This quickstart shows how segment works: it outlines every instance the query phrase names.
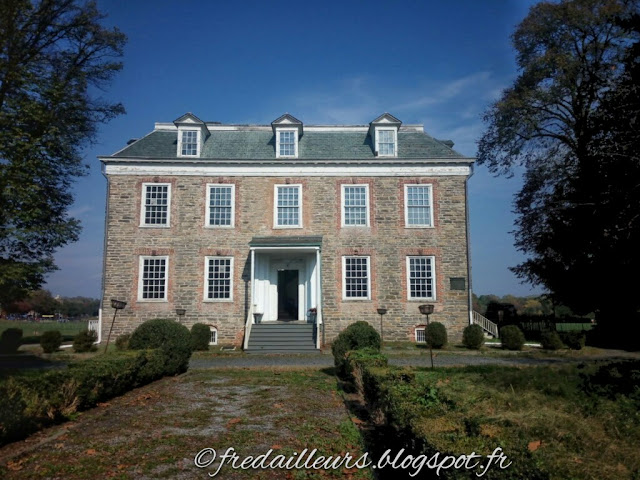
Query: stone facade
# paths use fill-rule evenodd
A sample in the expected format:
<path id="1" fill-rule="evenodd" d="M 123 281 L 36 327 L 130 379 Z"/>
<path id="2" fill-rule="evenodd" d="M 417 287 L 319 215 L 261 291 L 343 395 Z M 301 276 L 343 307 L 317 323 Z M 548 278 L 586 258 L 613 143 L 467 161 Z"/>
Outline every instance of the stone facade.
<path id="1" fill-rule="evenodd" d="M 413 340 L 415 327 L 424 323 L 417 306 L 423 303 L 433 303 L 436 309 L 430 320 L 445 323 L 450 339 L 460 339 L 463 328 L 469 324 L 469 287 L 467 253 L 466 175 L 392 176 L 326 176 L 210 175 L 164 174 L 160 175 L 130 173 L 107 174 L 108 186 L 103 306 L 102 339 L 106 338 L 111 322 L 109 300 L 114 298 L 126 301 L 127 307 L 118 313 L 111 338 L 131 332 L 143 321 L 154 318 L 176 318 L 176 308 L 187 311 L 181 320 L 187 327 L 200 322 L 217 327 L 219 343 L 241 345 L 250 301 L 251 259 L 248 245 L 254 237 L 322 236 L 321 256 L 322 312 L 326 341 L 330 342 L 341 330 L 354 321 L 366 320 L 379 329 L 380 317 L 375 310 L 380 307 L 388 308 L 384 321 L 384 340 Z M 168 257 L 168 285 L 166 302 L 138 301 L 140 255 Z M 342 259 L 343 255 L 369 255 L 371 264 L 371 298 L 367 300 L 344 300 L 342 293 Z M 140 227 L 143 182 L 171 184 L 170 223 L 168 227 Z M 303 228 L 273 228 L 274 188 L 276 184 L 302 184 Z M 233 256 L 232 301 L 208 301 L 204 300 L 205 256 Z M 208 183 L 235 184 L 235 215 L 233 228 L 213 228 L 205 226 Z M 407 300 L 407 259 L 408 255 L 435 256 L 435 300 Z M 434 226 L 428 228 L 406 228 L 405 223 L 405 184 L 427 184 L 432 186 Z M 369 227 L 341 227 L 341 188 L 343 184 L 369 184 Z M 451 278 L 464 279 L 463 289 L 452 289 Z"/>

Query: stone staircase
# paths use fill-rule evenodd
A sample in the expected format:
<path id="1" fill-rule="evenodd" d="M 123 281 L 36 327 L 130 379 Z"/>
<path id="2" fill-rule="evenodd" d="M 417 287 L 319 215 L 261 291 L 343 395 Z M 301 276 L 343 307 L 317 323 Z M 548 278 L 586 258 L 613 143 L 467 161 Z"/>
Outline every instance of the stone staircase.
<path id="1" fill-rule="evenodd" d="M 275 322 L 271 323 L 259 323 L 252 325 L 247 348 L 244 351 L 249 354 L 260 353 L 321 353 L 316 347 L 316 328 L 315 324 L 303 322 Z"/>

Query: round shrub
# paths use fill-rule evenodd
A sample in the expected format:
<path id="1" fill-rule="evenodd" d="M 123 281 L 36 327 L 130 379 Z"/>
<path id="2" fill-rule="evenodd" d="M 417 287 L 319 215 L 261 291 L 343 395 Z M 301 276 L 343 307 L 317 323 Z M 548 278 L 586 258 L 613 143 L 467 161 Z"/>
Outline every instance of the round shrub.
<path id="1" fill-rule="evenodd" d="M 165 358 L 165 371 L 167 375 L 176 374 L 186 372 L 192 351 L 191 335 L 187 327 L 169 319 L 153 319 L 143 323 L 132 333 L 129 343 L 129 348 L 134 350 L 147 349 L 161 349 Z"/>
<path id="2" fill-rule="evenodd" d="M 192 347 L 194 351 L 204 351 L 208 350 L 209 346 L 209 341 L 211 336 L 211 332 L 208 326 L 200 323 L 197 323 L 192 326 L 191 331 Z"/>
<path id="3" fill-rule="evenodd" d="M 558 333 L 554 330 L 546 330 L 541 333 L 540 339 L 542 348 L 546 350 L 556 350 L 560 349 L 564 346 L 562 341 Z"/>
<path id="4" fill-rule="evenodd" d="M 500 329 L 500 340 L 501 340 L 503 349 L 514 350 L 521 350 L 525 342 L 525 338 L 523 333 L 521 329 L 514 325 L 508 325 Z"/>
<path id="5" fill-rule="evenodd" d="M 9 354 L 16 353 L 21 344 L 23 335 L 23 330 L 19 328 L 9 328 L 4 331 L 0 337 L 0 353 Z"/>
<path id="6" fill-rule="evenodd" d="M 131 334 L 125 334 L 118 336 L 115 342 L 116 349 L 119 351 L 124 351 L 129 349 L 129 343 L 131 336 Z"/>
<path id="7" fill-rule="evenodd" d="M 483 345 L 485 341 L 485 337 L 483 329 L 477 324 L 473 324 L 466 327 L 463 332 L 463 343 L 467 348 L 474 349 L 479 349 Z"/>
<path id="8" fill-rule="evenodd" d="M 73 350 L 77 353 L 83 353 L 93 351 L 97 349 L 94 344 L 97 340 L 97 334 L 95 331 L 85 330 L 75 335 L 73 339 Z"/>
<path id="9" fill-rule="evenodd" d="M 442 348 L 443 346 L 447 344 L 447 336 L 446 327 L 442 323 L 438 322 L 432 322 L 426 327 L 425 332 L 425 336 L 427 345 L 433 348 L 438 349 Z"/>
<path id="10" fill-rule="evenodd" d="M 560 339 L 572 350 L 581 350 L 585 346 L 585 342 L 586 336 L 584 332 L 562 332 Z"/>
<path id="11" fill-rule="evenodd" d="M 44 353 L 52 353 L 58 350 L 62 342 L 62 336 L 60 331 L 54 330 L 56 331 L 48 331 L 44 332 L 40 338 L 40 344 L 42 348 Z"/>
<path id="12" fill-rule="evenodd" d="M 334 357 L 334 363 L 336 368 L 336 372 L 339 376 L 346 377 L 348 374 L 347 370 L 346 353 L 352 350 L 359 350 L 368 347 L 376 351 L 380 351 L 381 343 L 380 335 L 371 325 L 364 321 L 359 321 L 350 325 L 340 333 L 332 343 L 332 353 Z"/>

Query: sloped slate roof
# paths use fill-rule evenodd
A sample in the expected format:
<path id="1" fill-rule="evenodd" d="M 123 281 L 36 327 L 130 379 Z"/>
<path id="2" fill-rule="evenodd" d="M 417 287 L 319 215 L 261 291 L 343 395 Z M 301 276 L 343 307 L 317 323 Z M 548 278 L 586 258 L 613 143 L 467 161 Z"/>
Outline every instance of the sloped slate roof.
<path id="1" fill-rule="evenodd" d="M 275 160 L 275 137 L 271 131 L 257 130 L 213 130 L 205 142 L 199 159 L 260 160 Z M 298 159 L 305 159 L 366 160 L 375 158 L 370 137 L 366 132 L 314 131 L 306 131 L 299 140 Z M 185 159 L 177 156 L 177 131 L 159 131 L 153 132 L 113 155 L 112 158 L 142 158 Z M 427 134 L 414 131 L 400 131 L 398 133 L 398 159 L 424 158 L 466 158 Z"/>

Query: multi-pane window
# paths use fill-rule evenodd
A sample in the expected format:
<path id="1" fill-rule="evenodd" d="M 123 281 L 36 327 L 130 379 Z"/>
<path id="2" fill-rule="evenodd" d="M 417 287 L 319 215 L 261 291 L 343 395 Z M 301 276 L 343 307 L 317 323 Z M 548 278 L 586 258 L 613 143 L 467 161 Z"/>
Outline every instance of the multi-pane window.
<path id="1" fill-rule="evenodd" d="M 169 226 L 170 208 L 170 184 L 143 184 L 143 191 L 142 218 L 141 225 L 146 226 Z"/>
<path id="2" fill-rule="evenodd" d="M 139 300 L 166 300 L 167 296 L 168 262 L 168 257 L 140 257 L 140 272 L 139 295 Z"/>
<path id="3" fill-rule="evenodd" d="M 420 328 L 416 328 L 415 331 L 415 339 L 416 343 L 426 343 L 426 336 L 425 329 L 426 328 L 422 327 Z"/>
<path id="4" fill-rule="evenodd" d="M 218 332 L 216 327 L 210 327 L 210 334 L 209 345 L 217 345 L 218 343 Z"/>
<path id="5" fill-rule="evenodd" d="M 343 297 L 346 299 L 370 299 L 370 268 L 369 264 L 370 258 L 366 256 L 345 256 L 343 259 Z"/>
<path id="6" fill-rule="evenodd" d="M 408 256 L 407 261 L 408 293 L 408 299 L 431 299 L 435 298 L 434 267 L 434 257 L 424 256 Z"/>
<path id="7" fill-rule="evenodd" d="M 395 130 L 383 130 L 381 129 L 377 131 L 378 141 L 378 154 L 382 156 L 395 156 Z"/>
<path id="8" fill-rule="evenodd" d="M 301 227 L 301 185 L 281 185 L 275 187 L 275 227 Z"/>
<path id="9" fill-rule="evenodd" d="M 233 257 L 206 257 L 205 272 L 206 277 L 205 288 L 205 298 L 209 300 L 232 300 L 232 294 Z"/>
<path id="10" fill-rule="evenodd" d="M 198 156 L 198 130 L 182 130 L 181 133 L 181 156 Z"/>
<path id="11" fill-rule="evenodd" d="M 430 185 L 405 185 L 405 216 L 406 226 L 411 227 L 429 227 L 433 226 L 432 197 L 432 189 Z"/>
<path id="12" fill-rule="evenodd" d="M 291 130 L 289 131 L 278 131 L 279 145 L 279 156 L 296 156 L 296 139 L 297 131 Z"/>
<path id="13" fill-rule="evenodd" d="M 217 227 L 234 227 L 234 195 L 235 185 L 208 185 L 207 225 Z"/>
<path id="14" fill-rule="evenodd" d="M 342 185 L 342 192 L 343 216 L 343 226 L 367 226 L 369 217 L 368 206 L 368 185 Z"/>

